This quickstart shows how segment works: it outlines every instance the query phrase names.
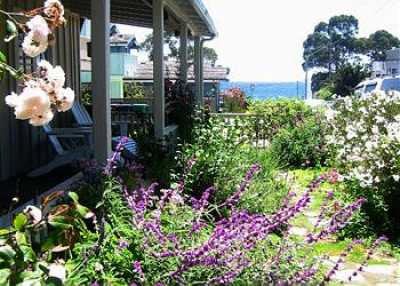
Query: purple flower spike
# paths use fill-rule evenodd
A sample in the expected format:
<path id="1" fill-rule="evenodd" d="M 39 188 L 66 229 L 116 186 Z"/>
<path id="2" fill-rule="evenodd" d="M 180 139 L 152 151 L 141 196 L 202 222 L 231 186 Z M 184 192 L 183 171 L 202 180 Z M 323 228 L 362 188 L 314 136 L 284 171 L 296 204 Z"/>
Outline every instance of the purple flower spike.
<path id="1" fill-rule="evenodd" d="M 224 204 L 225 205 L 229 207 L 232 207 L 238 203 L 242 195 L 247 189 L 250 184 L 251 181 L 256 174 L 257 173 L 261 170 L 261 166 L 258 164 L 254 164 L 248 171 L 237 192 L 236 192 L 229 198 L 228 198 Z"/>

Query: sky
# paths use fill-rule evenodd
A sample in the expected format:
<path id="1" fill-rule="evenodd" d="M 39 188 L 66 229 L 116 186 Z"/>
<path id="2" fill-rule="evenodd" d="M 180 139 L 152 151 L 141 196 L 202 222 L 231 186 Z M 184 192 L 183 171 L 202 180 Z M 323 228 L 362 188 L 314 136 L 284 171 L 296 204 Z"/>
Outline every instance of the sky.
<path id="1" fill-rule="evenodd" d="M 400 38 L 400 0 L 280 0 L 276 1 L 268 0 L 203 0 L 216 25 L 219 35 L 215 40 L 206 45 L 216 50 L 219 56 L 218 64 L 230 67 L 231 71 L 230 80 L 235 81 L 266 82 L 280 82 L 304 80 L 304 73 L 301 66 L 304 41 L 318 23 L 322 21 L 328 21 L 330 17 L 343 14 L 353 15 L 359 20 L 360 36 L 365 37 L 378 30 L 385 29 Z M 149 30 L 135 28 L 135 33 L 138 39 L 142 41 Z"/>

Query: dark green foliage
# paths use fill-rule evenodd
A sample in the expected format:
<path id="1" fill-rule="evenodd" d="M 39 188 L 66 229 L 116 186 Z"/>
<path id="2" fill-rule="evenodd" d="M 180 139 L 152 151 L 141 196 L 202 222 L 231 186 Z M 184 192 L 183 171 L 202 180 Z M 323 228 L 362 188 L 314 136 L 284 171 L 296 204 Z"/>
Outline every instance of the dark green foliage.
<path id="1" fill-rule="evenodd" d="M 316 26 L 313 33 L 309 35 L 304 44 L 304 55 L 305 65 L 309 68 L 313 68 L 317 67 L 326 69 L 329 73 L 336 68 L 339 67 L 348 61 L 357 51 L 357 44 L 354 37 L 358 34 L 358 21 L 354 16 L 348 15 L 341 15 L 330 18 L 329 23 L 321 22 Z"/>
<path id="2" fill-rule="evenodd" d="M 179 59 L 179 50 L 178 39 L 174 32 L 164 32 L 164 40 L 169 49 L 170 52 L 168 56 L 175 59 Z M 216 51 L 212 48 L 207 47 L 203 47 L 203 56 L 205 61 L 209 63 L 214 67 L 218 59 L 218 55 Z M 153 61 L 153 34 L 149 34 L 140 46 L 145 51 L 149 53 L 149 59 Z M 188 48 L 188 57 L 190 62 L 192 62 L 194 58 L 194 48 L 192 43 L 189 43 Z"/>
<path id="3" fill-rule="evenodd" d="M 328 89 L 332 95 L 334 94 L 342 96 L 349 96 L 353 94 L 355 88 L 360 82 L 364 80 L 370 76 L 370 72 L 367 67 L 360 64 L 346 64 L 338 68 L 329 78 L 329 74 L 323 72 L 317 73 L 312 76 L 312 92 L 320 92 L 324 89 Z M 323 98 L 326 99 L 331 99 L 329 98 Z"/>
<path id="4" fill-rule="evenodd" d="M 368 39 L 366 39 L 366 46 L 368 51 L 368 55 L 370 56 L 372 60 L 379 61 L 384 61 L 386 58 L 386 51 L 391 49 L 400 47 L 400 40 L 396 37 L 390 33 L 384 30 L 380 30 L 370 35 Z"/>
<path id="5" fill-rule="evenodd" d="M 348 15 L 341 15 L 330 18 L 328 23 L 322 22 L 316 26 L 313 33 L 309 35 L 303 44 L 304 50 L 303 56 L 304 60 L 303 69 L 319 68 L 321 71 L 313 75 L 312 80 L 312 91 L 316 92 L 330 84 L 334 84 L 335 93 L 342 96 L 346 96 L 351 94 L 354 87 L 365 78 L 369 76 L 368 70 L 359 64 L 361 55 L 368 55 L 373 61 L 382 61 L 386 59 L 386 51 L 396 47 L 400 47 L 400 40 L 385 30 L 381 30 L 372 34 L 367 38 L 357 38 L 359 29 L 358 21 L 354 16 Z"/>
<path id="6" fill-rule="evenodd" d="M 273 139 L 271 148 L 272 152 L 283 166 L 290 167 L 301 167 L 320 166 L 324 164 L 327 158 L 327 154 L 324 142 L 324 127 L 317 113 L 314 118 L 310 118 L 294 127 L 281 129 Z"/>
<path id="7" fill-rule="evenodd" d="M 371 75 L 367 68 L 359 64 L 355 65 L 347 64 L 338 69 L 333 76 L 332 81 L 333 88 L 334 86 L 333 92 L 338 95 L 343 96 L 348 96 L 352 95 L 356 86 L 365 79 Z"/>
<path id="8" fill-rule="evenodd" d="M 345 228 L 342 232 L 342 236 L 353 237 L 368 237 L 381 235 L 383 234 L 387 236 L 393 241 L 400 242 L 400 228 L 398 220 L 400 216 L 400 211 L 398 206 L 400 206 L 399 183 L 393 181 L 389 183 L 383 184 L 378 188 L 380 189 L 361 187 L 356 181 L 347 181 L 345 185 L 345 192 L 343 195 L 346 201 L 350 201 L 356 197 L 364 197 L 368 200 L 363 206 L 360 213 L 353 218 L 352 223 Z"/>
<path id="9" fill-rule="evenodd" d="M 328 72 L 319 72 L 313 74 L 311 80 L 311 89 L 313 93 L 320 91 L 321 89 L 322 88 L 330 84 L 330 76 Z"/>
<path id="10" fill-rule="evenodd" d="M 145 97 L 145 92 L 143 87 L 141 84 L 134 81 L 130 82 L 125 82 L 123 87 L 124 89 L 124 98 L 127 99 L 141 99 Z"/>

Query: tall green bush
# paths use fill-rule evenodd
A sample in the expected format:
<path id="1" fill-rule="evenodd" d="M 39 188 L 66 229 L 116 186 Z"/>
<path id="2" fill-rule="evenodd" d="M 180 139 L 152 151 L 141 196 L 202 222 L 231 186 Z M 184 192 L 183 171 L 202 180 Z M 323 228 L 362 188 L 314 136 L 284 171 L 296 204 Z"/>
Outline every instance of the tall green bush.
<path id="1" fill-rule="evenodd" d="M 248 109 L 249 113 L 257 115 L 263 118 L 264 125 L 263 128 L 268 129 L 269 133 L 269 138 L 273 138 L 281 129 L 292 128 L 296 127 L 307 119 L 314 116 L 313 110 L 302 101 L 289 99 L 280 99 L 278 100 L 252 101 Z"/>
<path id="2" fill-rule="evenodd" d="M 273 138 L 271 146 L 272 152 L 278 159 L 282 166 L 289 167 L 310 167 L 320 166 L 324 164 L 327 158 L 327 153 L 324 135 L 325 129 L 324 124 L 320 119 L 318 114 L 316 112 L 315 117 L 307 118 L 305 122 L 301 122 L 299 125 L 289 128 L 285 128 L 280 130 L 277 135 Z"/>

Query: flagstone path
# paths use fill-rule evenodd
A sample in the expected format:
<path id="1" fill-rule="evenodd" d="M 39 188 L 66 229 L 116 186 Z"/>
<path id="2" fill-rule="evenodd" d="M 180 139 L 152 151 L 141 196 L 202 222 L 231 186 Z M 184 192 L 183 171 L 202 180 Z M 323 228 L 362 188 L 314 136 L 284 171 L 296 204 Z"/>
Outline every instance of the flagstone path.
<path id="1" fill-rule="evenodd" d="M 380 254 L 373 257 L 373 263 L 364 268 L 364 270 L 356 276 L 352 276 L 353 272 L 361 265 L 353 262 L 347 262 L 341 265 L 339 269 L 334 276 L 332 285 L 339 285 L 354 286 L 358 285 L 373 286 L 400 286 L 400 261 L 392 257 Z M 315 225 L 318 219 L 319 212 L 311 208 L 304 212 L 302 219 L 295 220 L 289 234 L 301 237 L 308 235 L 311 226 Z M 287 180 L 289 186 L 291 186 L 292 190 L 300 195 L 304 192 L 304 186 L 299 185 L 297 178 L 292 172 L 278 175 L 279 179 Z M 339 257 L 331 256 L 325 262 L 328 267 L 335 264 Z M 348 280 L 350 276 L 352 280 Z"/>

